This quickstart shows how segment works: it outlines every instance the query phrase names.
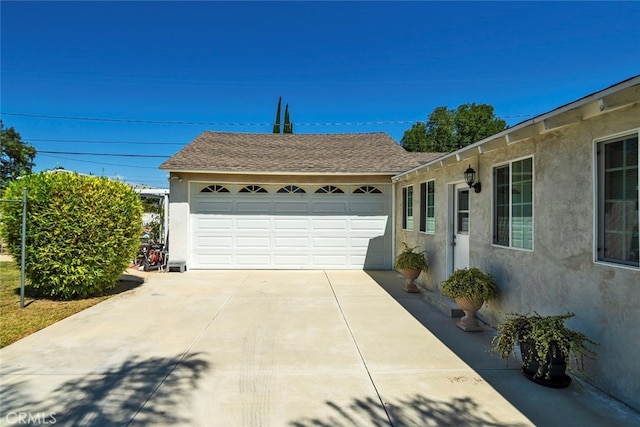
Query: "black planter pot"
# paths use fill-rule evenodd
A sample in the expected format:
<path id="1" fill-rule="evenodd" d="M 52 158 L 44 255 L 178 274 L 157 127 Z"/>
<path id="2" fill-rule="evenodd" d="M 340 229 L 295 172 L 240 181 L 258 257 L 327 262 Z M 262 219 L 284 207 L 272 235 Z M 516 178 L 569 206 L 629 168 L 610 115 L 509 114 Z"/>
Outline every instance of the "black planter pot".
<path id="1" fill-rule="evenodd" d="M 568 387 L 571 382 L 571 378 L 566 373 L 566 360 L 555 344 L 552 344 L 544 362 L 539 375 L 538 372 L 540 365 L 535 348 L 534 340 L 520 341 L 520 348 L 522 359 L 522 370 L 525 376 L 532 381 L 545 386 L 555 388 L 561 388 Z"/>

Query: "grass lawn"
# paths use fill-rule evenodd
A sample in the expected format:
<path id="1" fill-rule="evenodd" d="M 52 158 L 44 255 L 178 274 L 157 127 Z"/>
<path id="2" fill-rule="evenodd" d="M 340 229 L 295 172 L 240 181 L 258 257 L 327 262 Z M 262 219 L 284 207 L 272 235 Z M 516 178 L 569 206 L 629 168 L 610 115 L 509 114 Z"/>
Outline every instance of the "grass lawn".
<path id="1" fill-rule="evenodd" d="M 117 289 L 110 291 L 109 295 L 92 297 L 70 301 L 59 301 L 40 298 L 29 297 L 28 281 L 26 288 L 25 307 L 20 309 L 20 271 L 14 262 L 0 262 L 0 349 L 22 338 L 71 315 L 81 311 L 102 301 L 117 293 Z"/>

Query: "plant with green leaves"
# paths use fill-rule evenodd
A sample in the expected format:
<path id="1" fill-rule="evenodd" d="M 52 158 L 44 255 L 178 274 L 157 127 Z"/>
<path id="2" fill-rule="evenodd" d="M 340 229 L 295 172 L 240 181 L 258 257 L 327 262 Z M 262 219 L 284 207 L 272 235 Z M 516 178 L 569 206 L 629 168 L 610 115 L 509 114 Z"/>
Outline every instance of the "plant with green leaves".
<path id="1" fill-rule="evenodd" d="M 12 181 L 23 175 L 30 174 L 34 164 L 33 160 L 36 154 L 35 148 L 22 141 L 20 134 L 12 127 L 5 128 L 1 119 L 0 121 L 0 190 L 6 187 L 10 181 Z"/>
<path id="2" fill-rule="evenodd" d="M 65 172 L 45 172 L 26 176 L 19 180 L 11 182 L 2 198 L 21 199 L 23 186 L 28 191 L 27 210 L 27 229 L 25 253 L 25 270 L 31 286 L 40 294 L 61 299 L 68 299 L 101 293 L 115 286 L 119 277 L 137 253 L 142 223 L 142 205 L 137 194 L 126 184 L 105 178 Z M 21 237 L 22 205 L 18 204 L 0 204 L 3 221 L 0 232 L 12 253 L 20 253 Z"/>
<path id="3" fill-rule="evenodd" d="M 283 134 L 293 134 L 293 126 L 291 122 L 288 106 L 288 104 L 286 104 L 285 108 L 284 119 Z"/>
<path id="4" fill-rule="evenodd" d="M 496 283 L 491 275 L 483 272 L 476 267 L 460 269 L 455 271 L 445 280 L 441 284 L 441 293 L 452 298 L 464 297 L 475 299 L 481 299 L 486 301 L 498 298 L 498 292 Z"/>
<path id="5" fill-rule="evenodd" d="M 495 116 L 493 106 L 486 104 L 467 103 L 459 105 L 456 109 L 450 109 L 446 106 L 436 107 L 430 114 L 427 122 L 416 122 L 409 130 L 405 131 L 400 143 L 408 151 L 443 152 L 451 152 L 481 140 L 502 131 L 508 127 L 506 121 Z"/>
<path id="6" fill-rule="evenodd" d="M 571 312 L 562 315 L 542 316 L 535 311 L 533 315 L 523 315 L 516 313 L 506 313 L 506 320 L 498 324 L 498 333 L 492 341 L 492 352 L 497 353 L 501 358 L 506 359 L 513 353 L 514 346 L 531 340 L 534 350 L 532 355 L 539 366 L 534 376 L 549 378 L 551 359 L 547 356 L 550 354 L 554 357 L 561 355 L 567 362 L 567 371 L 575 375 L 574 365 L 581 374 L 586 377 L 584 370 L 584 358 L 594 359 L 596 355 L 594 351 L 588 348 L 586 344 L 599 345 L 584 334 L 570 329 L 565 325 L 565 321 L 575 315 Z"/>
<path id="7" fill-rule="evenodd" d="M 403 248 L 401 253 L 397 256 L 395 265 L 395 269 L 400 270 L 428 271 L 428 264 L 426 260 L 423 252 L 416 252 L 417 247 L 410 248 L 405 242 L 402 242 Z"/>
<path id="8" fill-rule="evenodd" d="M 276 134 L 280 134 L 281 132 L 281 97 L 279 97 L 276 114 L 275 121 L 273 128 L 273 133 Z"/>

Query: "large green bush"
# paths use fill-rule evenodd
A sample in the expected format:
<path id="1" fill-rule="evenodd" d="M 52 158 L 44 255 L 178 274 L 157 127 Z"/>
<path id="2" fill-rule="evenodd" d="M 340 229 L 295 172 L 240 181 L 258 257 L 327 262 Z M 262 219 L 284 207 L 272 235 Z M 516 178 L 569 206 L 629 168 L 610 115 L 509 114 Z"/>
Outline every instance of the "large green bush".
<path id="1" fill-rule="evenodd" d="M 127 267 L 130 260 L 134 258 L 138 248 L 142 217 L 142 205 L 136 193 L 126 184 L 105 178 L 64 172 L 52 173 L 45 172 L 26 176 L 10 184 L 1 198 L 21 200 L 23 188 L 27 188 L 27 226 L 25 256 L 26 275 L 31 285 L 45 295 L 65 299 L 99 293 L 115 286 L 119 276 Z M 20 254 L 22 214 L 22 205 L 17 203 L 1 203 L 0 207 L 2 216 L 1 233 L 13 254 Z"/>

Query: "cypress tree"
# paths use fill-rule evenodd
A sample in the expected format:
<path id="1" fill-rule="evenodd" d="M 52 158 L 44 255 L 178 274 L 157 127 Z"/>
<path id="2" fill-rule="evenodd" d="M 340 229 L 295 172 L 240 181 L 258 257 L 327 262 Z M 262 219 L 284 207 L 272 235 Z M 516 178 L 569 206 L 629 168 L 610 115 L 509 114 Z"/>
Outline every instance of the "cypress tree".
<path id="1" fill-rule="evenodd" d="M 273 133 L 281 133 L 280 127 L 281 119 L 280 120 L 281 114 L 281 97 L 279 97 L 279 100 L 277 105 L 277 109 L 274 127 L 273 128 Z"/>
<path id="2" fill-rule="evenodd" d="M 288 108 L 288 104 L 287 103 L 285 107 L 284 120 L 284 126 L 283 133 L 286 134 L 293 134 L 293 126 L 290 120 L 289 112 Z"/>

